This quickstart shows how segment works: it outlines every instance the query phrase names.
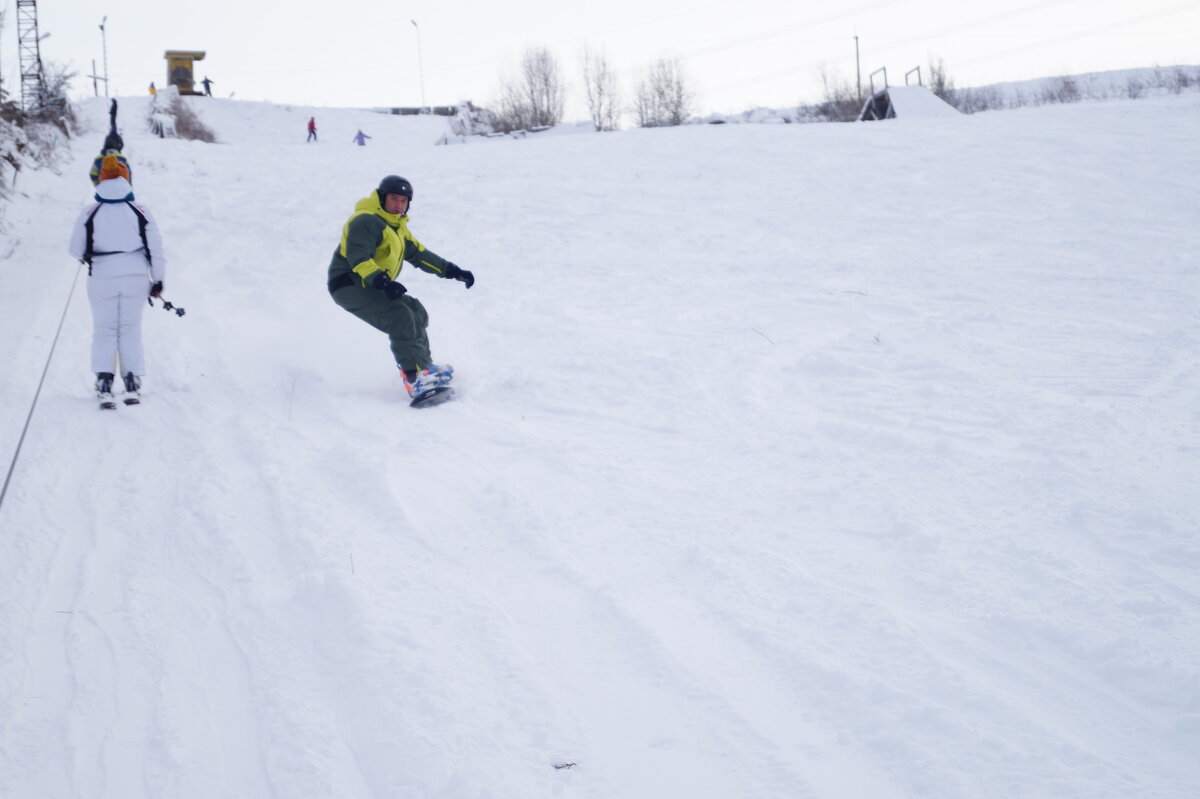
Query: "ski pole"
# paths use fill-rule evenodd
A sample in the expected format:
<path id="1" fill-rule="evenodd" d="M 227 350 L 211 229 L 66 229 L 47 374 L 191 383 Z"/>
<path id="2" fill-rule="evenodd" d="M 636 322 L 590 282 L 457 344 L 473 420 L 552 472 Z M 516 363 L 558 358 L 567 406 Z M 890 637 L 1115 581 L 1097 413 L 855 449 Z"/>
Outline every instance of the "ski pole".
<path id="1" fill-rule="evenodd" d="M 185 315 L 185 309 L 181 307 L 177 307 L 160 295 L 158 298 L 162 303 L 162 307 L 168 312 L 173 311 L 177 316 L 181 317 Z M 154 307 L 153 297 L 147 297 L 148 303 L 151 307 Z"/>

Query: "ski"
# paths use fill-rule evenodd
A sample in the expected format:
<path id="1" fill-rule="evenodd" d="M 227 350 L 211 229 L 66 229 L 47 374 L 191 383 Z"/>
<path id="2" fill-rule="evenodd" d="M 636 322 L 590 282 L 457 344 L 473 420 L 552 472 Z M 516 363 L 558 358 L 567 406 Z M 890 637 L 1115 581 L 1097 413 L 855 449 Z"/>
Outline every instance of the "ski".
<path id="1" fill-rule="evenodd" d="M 114 398 L 111 393 L 98 393 L 99 407 L 102 410 L 116 410 L 117 406 Z"/>
<path id="2" fill-rule="evenodd" d="M 454 393 L 453 388 L 446 385 L 442 385 L 422 392 L 413 397 L 410 403 L 410 407 L 415 408 L 433 407 L 454 398 Z"/>
<path id="3" fill-rule="evenodd" d="M 127 406 L 140 405 L 140 397 L 137 395 L 133 395 L 131 396 L 127 396 L 123 399 L 123 403 Z"/>

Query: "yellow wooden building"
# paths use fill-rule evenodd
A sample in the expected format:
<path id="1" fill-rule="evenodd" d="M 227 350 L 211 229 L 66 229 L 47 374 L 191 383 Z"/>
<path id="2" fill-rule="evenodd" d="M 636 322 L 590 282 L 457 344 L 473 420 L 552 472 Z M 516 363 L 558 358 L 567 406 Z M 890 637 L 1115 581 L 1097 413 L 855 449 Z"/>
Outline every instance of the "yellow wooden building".
<path id="1" fill-rule="evenodd" d="M 194 89 L 194 76 L 193 65 L 195 61 L 203 60 L 206 54 L 204 51 L 166 51 L 164 56 L 167 62 L 167 84 L 177 86 L 180 94 L 190 95 L 203 94 Z"/>

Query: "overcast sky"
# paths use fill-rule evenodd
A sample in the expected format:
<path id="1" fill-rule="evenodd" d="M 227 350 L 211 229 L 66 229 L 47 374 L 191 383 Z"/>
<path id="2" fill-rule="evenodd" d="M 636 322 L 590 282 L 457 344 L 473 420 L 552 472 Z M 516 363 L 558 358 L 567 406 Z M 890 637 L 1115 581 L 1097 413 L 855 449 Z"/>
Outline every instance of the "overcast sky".
<path id="1" fill-rule="evenodd" d="M 579 97 L 579 57 L 585 45 L 605 53 L 628 94 L 648 64 L 661 57 L 678 57 L 695 92 L 698 112 L 734 112 L 757 106 L 783 107 L 820 99 L 820 70 L 855 84 L 855 34 L 859 36 L 862 76 L 885 66 L 892 83 L 903 83 L 903 72 L 939 56 L 957 86 L 967 86 L 1050 75 L 1153 65 L 1200 64 L 1200 0 L 1005 0 L 989 3 L 960 0 L 860 0 L 796 2 L 773 0 L 620 0 L 582 4 L 550 0 L 442 0 L 430 3 L 360 0 L 286 5 L 249 0 L 212 0 L 184 5 L 143 0 L 43 0 L 38 4 L 43 60 L 69 64 L 81 74 L 73 81 L 76 97 L 93 95 L 92 60 L 105 73 L 100 22 L 106 16 L 107 66 L 111 93 L 119 96 L 146 92 L 149 82 L 165 83 L 167 49 L 206 50 L 196 78 L 212 77 L 215 95 L 281 103 L 342 106 L 422 105 L 422 73 L 425 104 L 447 105 L 467 98 L 483 106 L 495 100 L 502 75 L 513 73 L 524 50 L 542 45 L 556 54 L 568 82 L 569 119 L 586 116 Z M 0 44 L 1 75 L 10 93 L 19 97 L 16 0 L 0 0 L 8 15 Z"/>

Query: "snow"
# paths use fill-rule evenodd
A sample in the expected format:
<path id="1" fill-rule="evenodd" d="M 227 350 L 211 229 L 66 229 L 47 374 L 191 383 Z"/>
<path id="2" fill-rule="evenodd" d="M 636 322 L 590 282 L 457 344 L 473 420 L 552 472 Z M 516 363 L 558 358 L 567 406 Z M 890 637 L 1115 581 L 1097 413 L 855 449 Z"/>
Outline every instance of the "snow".
<path id="1" fill-rule="evenodd" d="M 141 130 L 142 98 L 123 100 L 122 119 L 137 195 L 161 221 L 172 266 L 164 292 L 187 316 L 147 308 L 144 405 L 100 413 L 89 391 L 90 316 L 79 270 L 64 252 L 71 222 L 91 194 L 86 172 L 103 137 L 104 105 L 84 105 L 93 126 L 58 169 L 22 173 L 5 220 L 13 254 L 0 265 L 1 453 L 14 453 L 60 320 L 66 315 L 0 516 L 0 797 L 656 798 L 801 797 L 1192 797 L 1200 780 L 1199 346 L 1196 122 L 1200 96 L 1185 95 L 862 125 L 721 125 L 437 145 L 444 120 L 193 98 L 220 144 L 155 139 Z M 460 400 L 425 412 L 407 409 L 384 338 L 329 301 L 324 274 L 345 217 L 384 173 L 413 180 L 412 231 L 432 249 L 476 273 L 474 289 L 406 270 L 401 279 L 430 310 L 434 358 L 454 364 Z M 315 113 L 322 142 L 306 146 L 304 124 Z"/>
<path id="2" fill-rule="evenodd" d="M 887 87 L 888 97 L 892 104 L 897 117 L 903 116 L 908 119 L 922 119 L 957 116 L 961 112 L 922 86 L 915 85 Z"/>

